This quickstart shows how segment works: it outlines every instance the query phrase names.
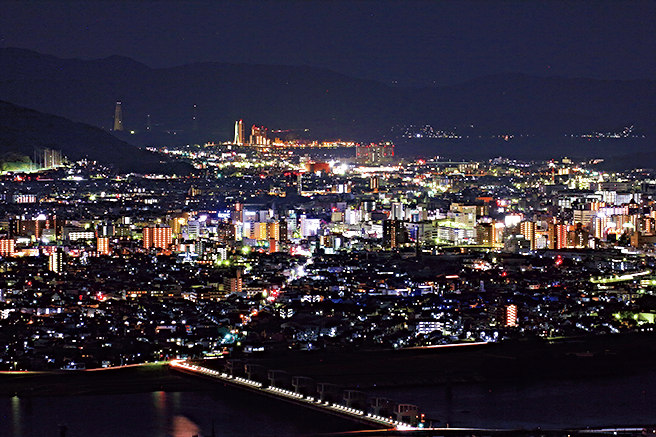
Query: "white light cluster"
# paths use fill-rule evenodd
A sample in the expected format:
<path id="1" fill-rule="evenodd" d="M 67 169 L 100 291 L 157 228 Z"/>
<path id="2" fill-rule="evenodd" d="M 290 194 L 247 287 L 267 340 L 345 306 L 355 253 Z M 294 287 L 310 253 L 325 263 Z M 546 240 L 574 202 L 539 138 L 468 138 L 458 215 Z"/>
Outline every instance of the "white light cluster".
<path id="1" fill-rule="evenodd" d="M 218 371 L 186 363 L 184 360 L 171 360 L 170 365 L 174 367 L 179 367 L 212 376 L 220 379 L 229 380 L 236 383 L 262 389 L 279 395 L 314 404 L 321 405 L 339 412 L 356 416 L 363 417 L 371 421 L 393 426 L 397 429 L 404 430 L 416 429 L 408 424 L 373 414 L 365 412 L 361 410 L 337 404 L 332 404 L 328 401 L 322 402 L 321 400 L 285 389 L 271 386 L 263 389 L 263 384 L 249 379 L 218 372 Z"/>

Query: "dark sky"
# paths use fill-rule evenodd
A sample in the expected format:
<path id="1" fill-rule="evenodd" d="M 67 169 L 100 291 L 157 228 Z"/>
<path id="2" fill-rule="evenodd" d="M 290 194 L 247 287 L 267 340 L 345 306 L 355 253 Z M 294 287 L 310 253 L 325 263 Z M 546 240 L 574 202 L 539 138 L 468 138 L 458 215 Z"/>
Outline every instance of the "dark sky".
<path id="1" fill-rule="evenodd" d="M 165 67 L 200 61 L 321 66 L 349 75 L 402 85 L 450 84 L 493 73 L 518 72 L 542 76 L 579 76 L 606 79 L 656 79 L 656 1 L 431 1 L 377 1 L 321 2 L 241 1 L 237 2 L 199 1 L 156 2 L 64 1 L 33 2 L 0 0 L 0 37 L 2 47 L 20 47 L 58 56 L 92 59 L 116 55 L 127 56 L 153 67 Z"/>

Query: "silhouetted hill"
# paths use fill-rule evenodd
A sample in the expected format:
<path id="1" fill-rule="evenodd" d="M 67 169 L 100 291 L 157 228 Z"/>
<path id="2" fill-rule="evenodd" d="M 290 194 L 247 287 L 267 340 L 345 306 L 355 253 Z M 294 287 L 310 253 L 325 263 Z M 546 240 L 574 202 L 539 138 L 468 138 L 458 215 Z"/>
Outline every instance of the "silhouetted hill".
<path id="1" fill-rule="evenodd" d="M 200 63 L 165 69 L 152 69 L 131 59 L 115 56 L 97 60 L 62 59 L 21 49 L 0 49 L 0 99 L 107 129 L 112 127 L 115 101 L 123 101 L 124 127 L 138 131 L 131 140 L 141 142 L 225 141 L 231 139 L 234 120 L 244 119 L 248 128 L 252 124 L 299 132 L 309 129 L 309 137 L 320 139 L 346 139 L 373 141 L 393 137 L 391 128 L 395 126 L 431 124 L 435 129 L 444 130 L 467 126 L 484 148 L 485 139 L 497 134 L 532 135 L 556 139 L 566 135 L 605 131 L 617 126 L 632 125 L 648 137 L 654 138 L 656 131 L 656 81 L 611 81 L 560 77 L 540 78 L 517 74 L 493 75 L 451 86 L 421 89 L 393 87 L 373 81 L 357 79 L 326 70 L 304 66 L 300 67 L 210 63 Z M 510 142 L 503 145 L 507 155 L 527 151 L 525 146 Z M 198 131 L 192 131 L 193 105 L 197 105 Z M 610 147 L 599 151 L 601 155 L 623 153 Z M 144 134 L 148 114 L 151 122 L 151 130 Z"/>
<path id="2" fill-rule="evenodd" d="M 168 162 L 164 156 L 138 148 L 118 139 L 101 129 L 83 123 L 73 122 L 62 117 L 46 114 L 0 101 L 0 156 L 12 156 L 14 161 L 22 156 L 33 157 L 34 151 L 46 148 L 62 151 L 62 154 L 73 160 L 87 158 L 94 160 L 123 172 L 145 173 L 168 173 L 187 174 L 192 170 L 190 166 L 181 162 Z"/>

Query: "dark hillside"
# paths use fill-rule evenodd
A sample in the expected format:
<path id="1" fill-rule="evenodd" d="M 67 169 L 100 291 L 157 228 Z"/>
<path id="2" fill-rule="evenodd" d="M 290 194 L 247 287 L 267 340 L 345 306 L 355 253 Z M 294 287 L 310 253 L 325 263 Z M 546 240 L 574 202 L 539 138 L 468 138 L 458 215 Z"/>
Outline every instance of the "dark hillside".
<path id="1" fill-rule="evenodd" d="M 45 149 L 59 150 L 64 155 L 72 160 L 87 158 L 114 168 L 119 171 L 145 174 L 150 173 L 165 173 L 188 174 L 192 167 L 178 162 L 167 162 L 166 157 L 138 148 L 120 140 L 99 128 L 80 123 L 73 122 L 64 118 L 31 110 L 0 101 L 0 154 L 15 160 L 22 156 L 31 158 L 36 150 Z"/>

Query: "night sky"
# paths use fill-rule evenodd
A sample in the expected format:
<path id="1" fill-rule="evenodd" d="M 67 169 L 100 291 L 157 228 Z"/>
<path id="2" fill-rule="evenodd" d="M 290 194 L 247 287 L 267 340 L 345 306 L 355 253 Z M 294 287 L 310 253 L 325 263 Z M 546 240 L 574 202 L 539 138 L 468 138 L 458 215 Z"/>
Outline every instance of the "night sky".
<path id="1" fill-rule="evenodd" d="M 153 67 L 166 67 L 204 61 L 269 64 L 304 65 L 327 68 L 345 74 L 403 86 L 416 86 L 453 84 L 493 73 L 516 72 L 540 76 L 589 77 L 603 79 L 656 79 L 656 1 L 518 1 L 504 2 L 482 1 L 420 1 L 285 2 L 273 1 L 217 2 L 211 1 L 149 2 L 145 1 L 123 2 L 36 2 L 0 1 L 0 47 L 18 47 L 66 58 L 96 59 L 113 55 L 127 56 Z"/>

